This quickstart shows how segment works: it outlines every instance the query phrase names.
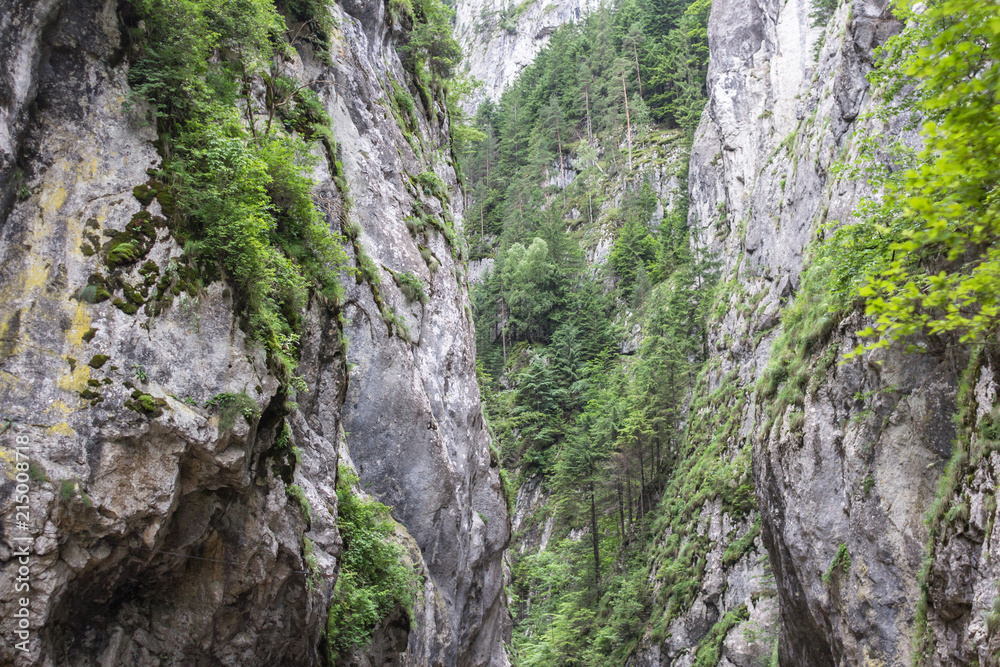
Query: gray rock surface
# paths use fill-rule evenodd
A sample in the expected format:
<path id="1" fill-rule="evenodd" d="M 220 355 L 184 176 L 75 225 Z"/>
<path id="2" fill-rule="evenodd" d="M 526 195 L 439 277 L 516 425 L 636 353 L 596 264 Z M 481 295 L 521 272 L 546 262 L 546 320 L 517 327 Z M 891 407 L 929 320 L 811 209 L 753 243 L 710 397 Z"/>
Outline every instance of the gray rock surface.
<path id="1" fill-rule="evenodd" d="M 464 54 L 463 68 L 470 76 L 483 82 L 483 86 L 475 92 L 466 103 L 467 111 L 473 112 L 480 103 L 487 99 L 498 100 L 505 87 L 528 65 L 548 42 L 555 29 L 561 25 L 577 21 L 601 4 L 601 0 L 530 0 L 520 3 L 513 0 L 460 0 L 456 6 L 456 37 L 462 45 Z"/>
<path id="2" fill-rule="evenodd" d="M 155 317 L 77 298 L 103 258 L 80 251 L 89 234 L 122 229 L 142 207 L 131 192 L 160 161 L 141 108 L 127 113 L 121 105 L 129 94 L 115 1 L 7 3 L 0 11 L 0 388 L 5 424 L 0 443 L 6 473 L 0 480 L 3 520 L 0 536 L 0 663 L 55 665 L 196 663 L 234 665 L 321 664 L 321 639 L 341 546 L 335 523 L 337 460 L 351 460 L 369 494 L 393 506 L 401 543 L 406 544 L 426 580 L 411 623 L 389 618 L 364 659 L 376 664 L 502 665 L 510 622 L 502 589 L 501 561 L 510 526 L 480 409 L 464 267 L 439 232 L 414 240 L 403 222 L 413 199 L 406 176 L 432 169 L 442 177 L 455 203 L 426 202 L 462 218 L 454 169 L 448 161 L 446 114 L 421 112 L 419 155 L 408 145 L 388 108 L 390 78 L 407 82 L 381 4 L 333 6 L 339 25 L 329 68 L 304 51 L 289 66 L 316 86 L 332 118 L 364 248 L 381 268 L 381 297 L 406 320 L 410 336 L 390 335 L 368 285 L 351 283 L 344 309 L 350 346 L 344 359 L 336 311 L 314 300 L 306 316 L 299 370 L 308 385 L 291 414 L 261 347 L 243 334 L 227 284 L 213 281 L 193 297 L 183 293 Z M 26 655 L 15 649 L 19 531 L 14 529 L 18 443 L 31 461 L 30 502 L 30 641 Z M 221 392 L 252 396 L 261 416 L 226 429 L 204 402 Z M 147 256 L 164 272 L 183 263 L 181 249 L 164 229 Z M 343 205 L 326 167 L 317 167 L 317 197 L 335 225 Z M 407 302 L 389 272 L 412 271 L 428 284 L 428 303 Z M 273 446 L 284 422 L 301 457 L 292 478 L 282 479 L 282 453 Z M 135 390 L 156 401 L 158 415 L 126 408 Z M 312 509 L 310 520 L 286 491 L 288 482 L 300 486 Z M 303 540 L 307 538 L 324 577 L 309 580 Z M 429 248 L 440 267 L 431 273 L 417 243 Z M 141 282 L 134 266 L 123 277 Z"/>
<path id="3" fill-rule="evenodd" d="M 910 355 L 894 351 L 844 361 L 865 321 L 857 313 L 835 323 L 820 351 L 830 350 L 826 364 L 812 356 L 810 387 L 801 408 L 790 407 L 771 425 L 766 406 L 751 400 L 744 412 L 741 434 L 753 441 L 754 476 L 762 529 L 780 609 L 779 662 L 783 665 L 909 664 L 919 592 L 918 578 L 929 535 L 922 516 L 934 500 L 938 479 L 952 450 L 957 374 L 964 364 L 962 353 Z M 734 374 L 751 391 L 768 364 L 786 305 L 795 300 L 808 242 L 821 222 L 848 222 L 860 198 L 868 193 L 865 181 L 836 177 L 831 167 L 855 159 L 857 138 L 865 131 L 914 142 L 897 121 L 884 126 L 873 120 L 858 121 L 875 103 L 864 80 L 876 47 L 901 28 L 883 2 L 857 1 L 837 7 L 826 26 L 812 26 L 809 2 L 759 3 L 725 0 L 713 3 L 709 29 L 711 56 L 708 80 L 710 99 L 692 150 L 690 177 L 692 222 L 700 231 L 699 246 L 721 259 L 724 281 L 734 281 L 730 310 L 711 327 L 710 344 L 719 362 L 713 386 Z M 976 655 L 987 664 L 983 615 L 995 594 L 995 573 L 983 574 L 987 538 L 973 526 L 987 521 L 985 511 L 965 529 L 939 537 L 930 584 L 928 617 L 937 651 L 930 664 L 968 664 Z M 980 495 L 993 469 L 984 461 L 956 500 L 995 511 Z M 735 630 L 726 638 L 723 664 L 741 664 Z M 842 548 L 850 558 L 849 565 L 833 566 Z M 739 596 L 732 596 L 718 611 L 732 609 Z"/>

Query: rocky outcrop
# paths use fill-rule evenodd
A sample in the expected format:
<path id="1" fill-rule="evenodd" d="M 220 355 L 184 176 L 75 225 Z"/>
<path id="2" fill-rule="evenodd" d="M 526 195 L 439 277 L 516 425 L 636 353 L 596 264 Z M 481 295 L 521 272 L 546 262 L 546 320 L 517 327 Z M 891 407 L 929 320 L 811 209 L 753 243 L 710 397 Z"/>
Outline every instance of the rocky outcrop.
<path id="1" fill-rule="evenodd" d="M 600 0 L 557 0 L 553 2 L 537 0 L 518 3 L 506 0 L 463 0 L 456 5 L 456 37 L 462 45 L 464 53 L 463 67 L 470 77 L 482 81 L 484 85 L 473 93 L 465 103 L 468 111 L 473 111 L 485 99 L 498 100 L 505 87 L 528 65 L 548 42 L 552 33 L 561 25 L 580 20 L 586 14 L 601 5 Z"/>
<path id="2" fill-rule="evenodd" d="M 785 665 L 905 664 L 910 661 L 920 597 L 920 571 L 930 536 L 922 517 L 934 500 L 939 477 L 952 451 L 958 375 L 966 362 L 961 351 L 940 351 L 918 356 L 895 350 L 848 359 L 864 318 L 815 312 L 806 356 L 796 358 L 790 372 L 802 374 L 801 396 L 785 402 L 756 389 L 774 355 L 788 353 L 775 347 L 789 303 L 816 297 L 798 293 L 807 245 L 821 223 L 847 223 L 861 198 L 870 193 L 864 180 L 837 175 L 834 164 L 854 161 L 860 136 L 869 133 L 915 142 L 898 121 L 884 125 L 863 115 L 879 102 L 870 93 L 865 75 L 873 63 L 873 50 L 902 27 L 883 2 L 857 1 L 837 7 L 824 23 L 816 22 L 809 2 L 756 4 L 731 0 L 713 3 L 709 29 L 711 60 L 708 78 L 710 99 L 693 147 L 690 173 L 692 222 L 700 228 L 700 246 L 721 259 L 731 309 L 714 324 L 710 342 L 719 361 L 711 386 L 735 379 L 748 393 L 739 435 L 752 443 L 754 478 L 762 531 L 780 607 L 779 663 Z M 989 543 L 988 512 L 982 509 L 974 520 L 937 541 L 928 602 L 930 625 L 939 650 L 932 664 L 968 664 L 986 631 L 971 609 L 987 610 L 994 591 L 993 579 L 973 574 Z M 981 494 L 992 469 L 988 459 L 969 476 L 969 488 L 955 500 L 994 511 Z"/>
<path id="3" fill-rule="evenodd" d="M 412 148 L 391 114 L 392 80 L 408 85 L 383 4 L 333 6 L 339 29 L 332 37 L 332 65 L 324 65 L 304 47 L 290 66 L 314 86 L 329 113 L 354 206 L 349 215 L 361 228 L 359 243 L 379 268 L 381 305 L 368 284 L 351 279 L 341 310 L 314 298 L 306 312 L 299 370 L 308 389 L 286 396 L 262 349 L 243 332 L 227 282 L 197 274 L 168 228 L 160 225 L 161 203 L 132 193 L 161 162 L 142 108 L 126 108 L 128 61 L 115 1 L 10 2 L 0 13 L 0 257 L 0 391 L 3 397 L 0 560 L 0 662 L 47 665 L 196 663 L 238 665 L 323 664 L 322 638 L 342 545 L 335 525 L 337 462 L 353 463 L 368 493 L 389 505 L 425 582 L 411 619 L 391 618 L 370 647 L 379 664 L 501 665 L 510 622 L 502 589 L 501 558 L 510 527 L 479 404 L 468 296 L 460 251 L 434 230 L 414 239 L 403 221 L 416 197 L 441 216 L 462 217 L 454 168 L 449 162 L 446 113 L 417 105 L 418 142 Z M 105 272 L 102 244 L 137 221 L 152 220 L 148 252 L 141 261 Z M 16 577 L 25 544 L 30 584 L 27 653 L 19 649 Z M 318 166 L 316 195 L 333 226 L 338 224 L 344 202 L 326 166 Z M 454 196 L 440 199 L 416 192 L 408 176 L 434 170 Z M 428 302 L 408 301 L 391 277 L 404 271 L 425 281 Z M 171 302 L 158 305 L 139 291 L 164 278 L 177 290 Z M 400 320 L 390 329 L 379 306 L 393 307 Z M 239 403 L 236 412 L 224 408 L 229 396 Z"/>

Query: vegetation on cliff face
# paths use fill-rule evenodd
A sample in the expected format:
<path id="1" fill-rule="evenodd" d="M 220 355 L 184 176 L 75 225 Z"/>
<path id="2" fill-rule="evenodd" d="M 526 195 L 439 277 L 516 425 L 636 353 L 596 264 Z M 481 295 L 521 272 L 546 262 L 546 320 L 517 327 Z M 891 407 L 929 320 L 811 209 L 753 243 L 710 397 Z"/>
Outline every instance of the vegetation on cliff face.
<path id="1" fill-rule="evenodd" d="M 514 558 L 515 656 L 518 664 L 605 664 L 626 659 L 643 633 L 660 640 L 699 591 L 708 545 L 692 528 L 705 502 L 718 498 L 729 516 L 740 519 L 755 509 L 750 470 L 750 440 L 737 432 L 748 401 L 762 404 L 765 421 L 754 435 L 764 440 L 776 424 L 801 434 L 806 396 L 818 387 L 838 356 L 827 345 L 845 314 L 862 307 L 873 320 L 866 349 L 930 341 L 982 342 L 994 336 L 1000 311 L 997 207 L 1000 9 L 995 3 L 941 0 L 917 14 L 899 7 L 911 26 L 882 49 L 870 80 L 887 100 L 872 122 L 904 114 L 922 127 L 923 148 L 916 150 L 873 136 L 863 140 L 860 167 L 840 166 L 838 174 L 870 179 L 878 195 L 862 202 L 851 225 L 822 227 L 792 304 L 785 309 L 770 363 L 754 391 L 725 380 L 713 388 L 701 341 L 713 305 L 730 303 L 725 284 L 715 296 L 709 262 L 689 252 L 684 202 L 652 225 L 657 202 L 644 168 L 662 159 L 666 127 L 691 128 L 703 98 L 665 95 L 655 69 L 682 60 L 697 82 L 699 41 L 670 41 L 682 24 L 689 39 L 706 4 L 680 2 L 651 13 L 652 4 L 624 2 L 615 13 L 599 10 L 579 25 L 563 28 L 498 103 L 482 105 L 475 121 L 484 138 L 473 144 L 464 162 L 471 200 L 466 227 L 475 257 L 491 257 L 494 266 L 475 293 L 478 346 L 487 411 L 500 441 L 502 462 L 525 478 L 540 476 L 552 500 L 523 526 L 524 534 L 552 529 L 547 549 Z M 970 459 L 961 447 L 946 474 L 930 525 L 965 510 L 946 511 Z M 717 663 L 718 644 L 744 611 L 736 610 L 696 646 L 698 664 Z M 727 545 L 722 563 L 730 566 L 750 548 L 761 530 L 758 523 Z M 842 544 L 826 576 L 850 570 L 850 556 Z M 591 231 L 612 229 L 612 248 L 599 251 Z M 930 653 L 920 629 L 926 613 L 918 608 L 917 661 Z M 812 19 L 825 24 L 837 4 L 817 2 Z M 643 342 L 624 356 L 632 325 L 639 323 Z M 597 271 L 585 261 L 604 252 L 608 262 Z"/>
<path id="2" fill-rule="evenodd" d="M 235 284 L 249 330 L 266 345 L 276 366 L 289 378 L 294 372 L 300 315 L 312 291 L 336 302 L 341 294 L 337 276 L 347 263 L 339 235 L 333 232 L 312 199 L 311 171 L 316 161 L 309 144 L 322 139 L 327 149 L 333 149 L 330 122 L 313 90 L 289 76 L 283 64 L 293 46 L 287 41 L 285 20 L 268 0 L 246 0 L 242 2 L 134 0 L 134 65 L 130 74 L 135 95 L 153 106 L 164 162 L 152 185 L 186 255 L 203 266 L 209 275 L 220 264 Z M 252 92 L 256 83 L 264 83 L 263 101 Z M 313 17 L 317 26 L 327 25 L 321 18 Z"/>
<path id="3" fill-rule="evenodd" d="M 335 24 L 327 4 L 313 0 L 132 0 L 124 11 L 130 39 L 132 103 L 135 110 L 151 107 L 163 163 L 135 193 L 144 207 L 158 201 L 171 234 L 181 246 L 195 280 L 193 294 L 206 282 L 224 277 L 235 289 L 237 307 L 248 333 L 264 345 L 288 396 L 305 385 L 295 374 L 305 308 L 313 298 L 339 309 L 344 293 L 339 279 L 355 272 L 374 286 L 376 267 L 357 242 L 359 231 L 345 216 L 351 204 L 330 119 L 316 90 L 330 82 L 297 79 L 294 49 L 308 42 L 327 63 Z M 389 507 L 372 500 L 363 500 L 352 489 L 359 480 L 348 467 L 339 467 L 337 525 L 344 545 L 324 636 L 329 664 L 368 644 L 380 624 L 394 611 L 410 615 L 416 592 L 416 575 L 395 533 Z M 393 3 L 394 20 L 404 29 L 400 53 L 431 114 L 461 53 L 449 30 L 450 11 L 436 0 Z M 232 427 L 236 415 L 258 418 L 254 402 L 245 393 L 216 395 L 208 405 L 219 409 L 222 428 Z M 339 212 L 326 197 L 315 197 L 314 169 L 325 160 L 339 195 Z M 133 241 L 117 239 L 106 262 L 110 269 L 142 258 Z M 408 299 L 427 301 L 422 282 L 411 273 L 393 275 Z M 308 524 L 313 514 L 302 487 L 289 485 L 286 492 L 298 503 Z M 309 539 L 304 540 L 304 559 L 312 571 L 308 585 L 316 586 L 316 559 Z M 413 99 L 397 86 L 395 99 L 407 102 L 411 129 L 415 130 Z M 344 246 L 353 242 L 359 269 L 350 269 Z M 427 171 L 443 200 L 448 198 L 442 179 Z M 275 449 L 288 449 L 288 428 L 285 424 Z M 295 454 L 284 477 L 290 479 L 298 458 Z"/>
<path id="4" fill-rule="evenodd" d="M 396 529 L 387 506 L 376 501 L 362 499 L 352 490 L 359 480 L 347 466 L 340 466 L 337 484 L 337 524 L 344 546 L 332 603 L 329 609 L 326 636 L 328 656 L 332 665 L 350 649 L 367 646 L 379 624 L 397 608 L 411 614 L 417 583 L 414 570 L 405 563 L 404 549 L 391 539 Z"/>
<path id="5" fill-rule="evenodd" d="M 497 104 L 489 101 L 479 107 L 474 125 L 485 137 L 472 145 L 463 160 L 469 192 L 474 202 L 466 228 L 473 257 L 487 255 L 524 239 L 539 226 L 542 209 L 548 209 L 551 217 L 577 209 L 576 225 L 591 225 L 599 217 L 606 189 L 598 187 L 597 181 L 622 179 L 637 166 L 661 159 L 658 147 L 673 140 L 666 130 L 677 128 L 692 133 L 705 103 L 704 80 L 707 63 L 707 2 L 667 2 L 659 0 L 629 0 L 616 9 L 600 8 L 579 24 L 562 27 L 553 34 L 550 43 Z M 563 193 L 555 179 L 564 178 L 570 167 L 578 172 L 577 182 Z M 663 247 L 670 251 L 683 245 L 682 233 Z M 676 209 L 678 217 L 684 215 L 683 205 Z M 492 242 L 502 235 L 502 243 Z"/>
<path id="6" fill-rule="evenodd" d="M 345 208 L 351 206 L 329 117 L 314 89 L 329 82 L 299 80 L 291 63 L 294 48 L 308 41 L 322 52 L 328 46 L 333 20 L 324 3 L 311 0 L 276 3 L 269 0 L 179 0 L 134 0 L 126 17 L 131 26 L 133 66 L 129 72 L 136 100 L 146 101 L 153 110 L 164 162 L 138 196 L 158 200 L 185 255 L 211 279 L 220 266 L 234 284 L 247 330 L 265 344 L 275 366 L 290 382 L 294 376 L 302 313 L 310 297 L 321 296 L 336 307 L 343 295 L 337 276 L 348 270 L 343 221 L 332 218 L 335 211 L 316 206 L 312 173 L 320 158 L 327 161 Z M 423 0 L 415 4 L 404 2 L 396 8 L 407 30 L 400 51 L 432 110 L 430 86 L 440 87 L 462 55 L 448 25 L 449 10 L 436 0 Z"/>
<path id="7" fill-rule="evenodd" d="M 874 339 L 866 348 L 884 347 L 918 334 L 956 334 L 963 343 L 983 341 L 995 331 L 1000 309 L 1000 200 L 997 195 L 1000 167 L 1000 4 L 965 0 L 941 0 L 915 12 L 904 2 L 896 9 L 911 26 L 881 49 L 878 65 L 869 78 L 885 99 L 880 118 L 906 113 L 921 129 L 922 147 L 916 151 L 894 144 L 887 155 L 874 137 L 865 145 L 868 161 L 865 175 L 880 189 L 879 196 L 863 203 L 858 223 L 837 230 L 821 252 L 829 260 L 843 296 L 863 298 L 874 325 L 861 333 Z"/>

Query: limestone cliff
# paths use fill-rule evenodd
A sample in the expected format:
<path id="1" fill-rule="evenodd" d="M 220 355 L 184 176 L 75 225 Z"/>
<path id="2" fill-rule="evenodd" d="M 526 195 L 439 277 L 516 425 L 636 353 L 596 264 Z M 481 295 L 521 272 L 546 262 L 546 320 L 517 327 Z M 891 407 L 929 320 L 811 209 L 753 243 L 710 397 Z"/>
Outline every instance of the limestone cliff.
<path id="1" fill-rule="evenodd" d="M 915 143 L 900 120 L 886 124 L 863 115 L 880 103 L 865 81 L 877 47 L 902 28 L 885 2 L 859 0 L 837 6 L 829 16 L 817 17 L 810 2 L 765 3 L 719 0 L 713 4 L 709 30 L 711 61 L 708 78 L 710 100 L 696 137 L 691 160 L 691 222 L 701 228 L 701 244 L 722 259 L 730 309 L 715 324 L 710 345 L 720 362 L 711 383 L 736 382 L 747 399 L 733 447 L 752 447 L 753 472 L 762 531 L 781 617 L 776 657 L 781 665 L 908 664 L 923 632 L 918 610 L 926 604 L 934 653 L 929 664 L 987 664 L 991 644 L 982 618 L 995 594 L 995 572 L 985 566 L 996 512 L 985 491 L 996 463 L 988 457 L 968 468 L 966 481 L 945 491 L 946 501 L 972 509 L 972 518 L 930 534 L 924 520 L 957 434 L 951 417 L 964 409 L 968 426 L 989 423 L 995 374 L 989 363 L 979 372 L 975 408 L 955 404 L 958 376 L 966 361 L 964 351 L 940 349 L 920 356 L 896 350 L 847 359 L 865 322 L 859 313 L 835 316 L 817 307 L 809 323 L 789 319 L 789 304 L 818 297 L 798 290 L 807 245 L 823 223 L 848 223 L 868 185 L 833 168 L 856 159 L 858 142 L 868 134 Z M 799 327 L 796 351 L 775 343 L 788 327 Z M 733 652 L 723 652 L 723 664 L 750 664 Z M 934 558 L 929 578 L 919 572 L 927 556 Z M 737 631 L 730 632 L 725 649 L 738 642 Z M 930 593 L 922 601 L 921 588 L 929 583 Z M 766 375 L 769 364 L 784 374 Z"/>
<path id="2" fill-rule="evenodd" d="M 557 0 L 553 2 L 534 0 L 517 3 L 506 0 L 462 0 L 456 4 L 456 37 L 462 42 L 464 53 L 464 68 L 470 76 L 483 82 L 484 86 L 475 91 L 466 103 L 469 110 L 473 110 L 485 99 L 497 100 L 504 89 L 535 57 L 548 42 L 549 37 L 558 26 L 578 20 L 588 12 L 601 4 L 599 0 Z"/>
<path id="3" fill-rule="evenodd" d="M 409 233 L 404 222 L 417 199 L 433 214 L 462 220 L 461 199 L 450 155 L 447 115 L 440 99 L 416 100 L 417 140 L 408 143 L 391 109 L 392 84 L 413 85 L 394 48 L 399 34 L 382 3 L 345 2 L 332 8 L 338 29 L 331 36 L 330 65 L 302 46 L 289 65 L 313 85 L 330 117 L 353 207 L 344 219 L 345 201 L 325 161 L 317 165 L 315 195 L 331 226 L 359 225 L 355 249 L 363 249 L 377 264 L 380 304 L 369 282 L 345 277 L 348 292 L 340 308 L 313 299 L 305 316 L 299 369 L 307 389 L 286 396 L 261 346 L 243 333 L 228 283 L 205 276 L 203 289 L 192 289 L 194 267 L 161 219 L 163 202 L 136 190 L 163 161 L 142 107 L 129 107 L 128 55 L 120 6 L 112 0 L 9 2 L 0 11 L 0 379 L 3 404 L 0 553 L 0 662 L 7 664 L 322 664 L 326 613 L 339 565 L 336 482 L 339 461 L 355 465 L 366 492 L 388 504 L 424 582 L 411 619 L 391 618 L 369 648 L 351 658 L 356 664 L 501 665 L 510 622 L 502 589 L 501 556 L 509 535 L 509 522 L 480 409 L 462 251 L 436 230 Z M 106 242 L 145 220 L 157 222 L 142 261 L 109 269 Z M 16 649 L 18 594 L 14 588 L 21 537 L 30 534 L 30 639 L 26 653 Z M 28 530 L 17 528 L 19 452 L 29 461 Z M 245 393 L 253 401 L 231 420 L 206 405 L 213 397 Z M 427 303 L 406 298 L 392 277 L 409 271 L 426 283 Z M 410 176 L 435 172 L 447 190 L 435 197 L 414 187 Z M 154 305 L 148 290 L 162 281 L 175 297 Z M 380 311 L 391 306 L 399 319 L 387 324 Z"/>

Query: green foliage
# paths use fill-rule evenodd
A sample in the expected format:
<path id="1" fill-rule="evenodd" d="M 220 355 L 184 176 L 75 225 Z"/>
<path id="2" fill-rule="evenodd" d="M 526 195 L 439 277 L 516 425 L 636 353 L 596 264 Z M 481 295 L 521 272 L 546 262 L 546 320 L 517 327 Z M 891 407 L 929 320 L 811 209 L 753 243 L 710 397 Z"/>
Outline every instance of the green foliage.
<path id="1" fill-rule="evenodd" d="M 393 273 L 394 280 L 399 287 L 404 296 L 411 301 L 418 301 L 424 305 L 428 299 L 423 281 L 414 274 L 409 272 L 403 273 Z"/>
<path id="2" fill-rule="evenodd" d="M 513 514 L 516 505 L 517 489 L 516 482 L 511 477 L 509 472 L 505 469 L 500 469 L 499 474 L 501 482 L 504 499 L 508 509 L 508 513 Z"/>
<path id="3" fill-rule="evenodd" d="M 715 667 L 719 662 L 721 655 L 722 644 L 732 628 L 749 619 L 749 613 L 745 605 L 741 605 L 735 609 L 727 613 L 714 625 L 706 636 L 699 644 L 695 653 L 695 658 L 692 664 L 693 667 Z"/>
<path id="4" fill-rule="evenodd" d="M 138 39 L 140 55 L 129 72 L 134 94 L 153 106 L 166 160 L 160 177 L 166 184 L 156 196 L 168 202 L 174 228 L 189 255 L 209 266 L 220 262 L 237 288 L 249 330 L 267 346 L 272 361 L 289 379 L 294 371 L 300 313 L 312 289 L 335 301 L 341 295 L 336 275 L 347 262 L 338 236 L 332 233 L 312 202 L 310 173 L 315 161 L 303 137 L 320 136 L 329 122 L 314 92 L 301 87 L 291 93 L 292 82 L 272 72 L 287 48 L 284 21 L 268 0 L 178 0 L 133 0 L 132 7 L 147 29 Z M 139 259 L 145 251 L 134 234 L 109 250 L 108 267 Z M 246 109 L 257 104 L 248 94 L 254 78 L 267 84 L 267 108 L 255 110 L 269 115 L 265 128 L 259 128 L 255 118 L 244 118 Z M 300 18 L 322 14 L 321 2 L 293 2 L 289 9 Z M 270 121 L 277 112 L 286 119 L 287 131 Z"/>
<path id="5" fill-rule="evenodd" d="M 835 571 L 839 569 L 845 574 L 850 571 L 851 563 L 851 558 L 846 543 L 841 543 L 838 548 L 828 568 L 821 578 L 824 583 L 829 584 Z"/>
<path id="6" fill-rule="evenodd" d="M 1000 163 L 1000 125 L 997 114 L 1000 103 L 1000 26 L 997 3 L 966 0 L 945 0 L 929 3 L 922 12 L 902 12 L 912 25 L 882 48 L 880 64 L 871 77 L 891 103 L 914 104 L 923 119 L 922 132 L 923 146 L 911 167 L 895 171 L 884 179 L 884 196 L 861 211 L 867 224 L 889 240 L 881 263 L 871 268 L 857 294 L 866 299 L 866 313 L 875 318 L 875 324 L 861 333 L 876 339 L 857 351 L 881 347 L 916 334 L 957 334 L 963 342 L 979 341 L 995 330 L 1000 310 L 1000 246 L 996 242 L 1000 229 L 1000 199 L 996 196 Z M 887 217 L 891 224 L 878 224 Z"/>
<path id="7" fill-rule="evenodd" d="M 363 500 L 351 490 L 359 479 L 346 467 L 341 465 L 338 472 L 337 491 L 338 504 L 337 523 L 344 546 L 341 558 L 341 566 L 328 616 L 326 638 L 330 664 L 352 647 L 363 647 L 370 641 L 373 632 L 386 616 L 395 610 L 411 613 L 416 587 L 416 578 L 413 570 L 404 560 L 405 550 L 393 541 L 394 527 L 389 508 L 373 500 Z"/>
<path id="8" fill-rule="evenodd" d="M 303 517 L 308 525 L 312 523 L 312 511 L 310 503 L 303 488 L 297 485 L 290 485 L 286 487 L 286 493 L 297 502 L 301 510 Z"/>
<path id="9" fill-rule="evenodd" d="M 732 542 L 726 548 L 722 560 L 724 565 L 729 566 L 736 562 L 741 558 L 752 548 L 755 541 L 760 534 L 760 520 L 758 519 L 744 536 Z"/>
<path id="10" fill-rule="evenodd" d="M 432 171 L 424 171 L 416 176 L 413 180 L 422 187 L 424 192 L 438 198 L 443 202 L 450 201 L 446 186 L 441 178 L 437 174 Z"/>
<path id="11" fill-rule="evenodd" d="M 685 400 L 705 358 L 704 329 L 714 282 L 712 262 L 691 252 L 686 200 L 673 203 L 653 233 L 654 212 L 660 209 L 656 193 L 630 170 L 630 161 L 671 169 L 682 183 L 687 179 L 685 131 L 656 129 L 654 122 L 693 131 L 704 106 L 708 0 L 627 0 L 614 12 L 602 7 L 577 24 L 562 27 L 499 101 L 480 104 L 474 123 L 480 133 L 462 154 L 466 188 L 472 202 L 464 225 L 473 257 L 492 257 L 494 267 L 474 289 L 478 374 L 487 419 L 500 446 L 500 463 L 527 478 L 538 474 L 553 499 L 536 521 L 553 520 L 552 537 L 545 552 L 514 557 L 512 590 L 515 622 L 512 656 L 520 665 L 623 665 L 647 630 L 662 639 L 664 628 L 694 601 L 701 585 L 710 544 L 692 528 L 706 501 L 719 497 L 732 516 L 740 517 L 755 507 L 747 443 L 735 441 L 746 396 L 712 395 L 711 408 L 682 428 Z M 619 227 L 606 274 L 586 265 L 583 243 L 602 225 Z M 637 325 L 643 334 L 642 344 L 631 356 L 620 355 L 629 329 Z M 431 224 L 416 214 L 407 222 L 415 236 Z M 670 525 L 675 541 L 667 545 L 651 538 Z M 675 165 L 663 164 L 676 146 L 683 155 Z M 750 546 L 741 542 L 729 556 L 737 560 Z M 611 270 L 620 278 L 617 289 L 607 291 Z M 582 530 L 581 539 L 565 539 L 571 530 Z M 567 185 L 567 165 L 578 173 Z M 626 320 L 621 305 L 632 306 Z"/>
<path id="12" fill-rule="evenodd" d="M 656 253 L 656 244 L 645 224 L 634 218 L 629 218 L 622 229 L 611 250 L 609 260 L 615 271 L 622 280 L 624 286 L 632 285 L 640 271 L 648 271 L 652 264 Z"/>
<path id="13" fill-rule="evenodd" d="M 77 483 L 71 479 L 65 479 L 60 482 L 59 492 L 60 498 L 65 501 L 74 497 L 78 488 Z"/>
<path id="14" fill-rule="evenodd" d="M 47 475 L 43 467 L 36 462 L 32 461 L 29 462 L 28 471 L 29 479 L 34 482 L 43 482 L 48 480 Z"/>
<path id="15" fill-rule="evenodd" d="M 812 9 L 809 16 L 812 21 L 812 27 L 821 27 L 826 25 L 840 3 L 840 0 L 813 0 L 812 5 Z"/>
<path id="16" fill-rule="evenodd" d="M 768 415 L 773 419 L 783 417 L 787 406 L 801 408 L 804 404 L 805 394 L 811 376 L 825 371 L 830 360 L 823 360 L 814 365 L 814 359 L 827 343 L 843 317 L 843 311 L 839 310 L 829 289 L 832 272 L 828 270 L 829 260 L 816 260 L 802 274 L 800 287 L 793 303 L 783 310 L 782 329 L 772 348 L 770 361 L 756 388 L 759 397 L 767 402 Z"/>
<path id="17" fill-rule="evenodd" d="M 981 370 L 997 363 L 1000 354 L 995 344 L 974 348 L 966 367 L 961 375 L 956 403 L 958 410 L 954 418 L 958 436 L 953 444 L 951 456 L 939 478 L 934 500 L 924 517 L 928 538 L 925 548 L 925 558 L 918 575 L 920 595 L 916 607 L 911 665 L 921 667 L 933 664 L 934 648 L 933 638 L 928 631 L 928 609 L 932 571 L 938 546 L 946 537 L 950 525 L 956 521 L 967 522 L 969 514 L 968 499 L 962 491 L 969 474 L 982 459 L 990 454 L 991 440 L 983 437 L 976 427 L 992 425 L 996 413 L 978 418 L 979 409 L 974 392 Z M 990 495 L 983 504 L 991 518 L 996 508 L 996 498 Z"/>
<path id="18" fill-rule="evenodd" d="M 205 403 L 205 407 L 214 408 L 219 416 L 219 426 L 222 431 L 233 429 L 237 417 L 242 416 L 249 423 L 259 416 L 259 410 L 256 401 L 244 391 L 236 393 L 223 392 L 215 395 Z"/>
<path id="19" fill-rule="evenodd" d="M 335 22 L 328 5 L 324 0 L 286 0 L 286 6 L 294 20 L 307 23 L 309 28 L 310 41 L 324 53 L 329 50 L 329 35 L 335 26 Z"/>
<path id="20" fill-rule="evenodd" d="M 318 559 L 315 553 L 314 542 L 307 537 L 303 537 L 303 559 L 309 572 L 307 579 L 307 586 L 310 591 L 315 590 L 320 577 L 320 567 Z"/>
<path id="21" fill-rule="evenodd" d="M 451 77 L 462 56 L 461 47 L 452 35 L 451 22 L 454 13 L 452 9 L 437 0 L 417 0 L 414 7 L 418 20 L 409 35 L 404 49 L 411 66 L 418 71 L 425 63 L 433 75 L 445 79 Z"/>

